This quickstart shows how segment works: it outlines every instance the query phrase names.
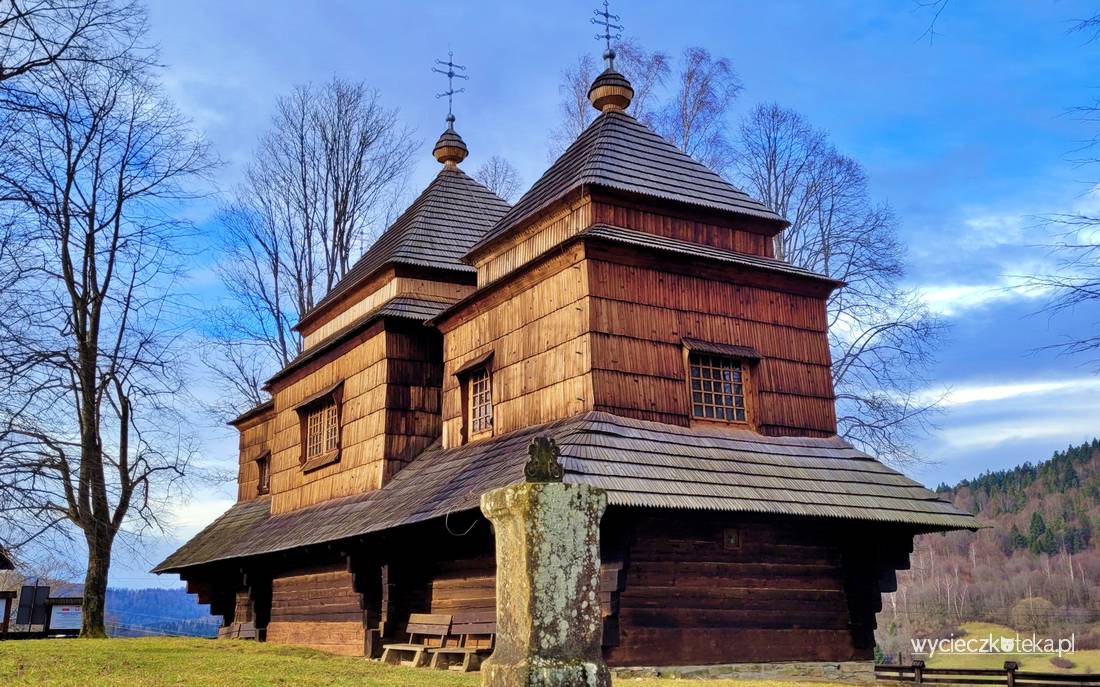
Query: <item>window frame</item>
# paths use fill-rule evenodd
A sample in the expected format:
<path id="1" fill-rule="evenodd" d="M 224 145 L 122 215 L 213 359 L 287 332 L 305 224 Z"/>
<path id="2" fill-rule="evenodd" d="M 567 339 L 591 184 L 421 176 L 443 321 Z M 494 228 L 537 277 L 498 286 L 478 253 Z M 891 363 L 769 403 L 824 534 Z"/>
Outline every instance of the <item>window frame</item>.
<path id="1" fill-rule="evenodd" d="M 747 347 L 698 341 L 684 338 L 683 354 L 685 386 L 687 393 L 686 401 L 688 418 L 693 425 L 706 425 L 756 430 L 755 413 L 756 398 L 755 400 L 754 368 L 760 357 L 752 349 Z M 726 360 L 740 367 L 742 392 L 741 396 L 744 403 L 744 420 L 736 419 L 736 403 L 734 406 L 735 418 L 696 416 L 692 370 L 692 356 L 703 356 Z"/>
<path id="2" fill-rule="evenodd" d="M 294 407 L 299 416 L 299 442 L 300 450 L 299 461 L 301 472 L 309 472 L 339 462 L 342 448 L 343 412 L 343 381 L 312 395 Z M 311 456 L 308 452 L 309 448 L 309 421 L 311 416 L 318 412 L 323 412 L 330 404 L 334 407 L 335 423 L 335 447 L 326 449 L 324 445 L 327 441 L 325 420 L 322 416 L 320 429 L 321 435 L 322 449 L 320 453 Z"/>
<path id="3" fill-rule="evenodd" d="M 271 454 L 270 450 L 266 450 L 255 459 L 257 466 L 257 496 L 262 496 L 270 494 L 270 480 Z"/>
<path id="4" fill-rule="evenodd" d="M 489 352 L 475 357 L 459 367 L 454 373 L 459 382 L 459 391 L 461 395 L 461 435 L 463 444 L 493 436 L 495 431 L 495 410 L 496 406 L 495 391 L 493 381 L 493 352 Z M 473 431 L 473 404 L 474 380 L 475 374 L 484 373 L 488 388 L 488 427 L 477 431 Z"/>
<path id="5" fill-rule="evenodd" d="M 485 435 L 491 435 L 494 427 L 494 409 L 492 375 L 490 368 L 486 365 L 479 365 L 467 371 L 466 380 L 466 395 L 467 411 L 465 421 L 468 428 L 467 432 L 472 439 Z M 482 377 L 484 381 L 484 389 L 479 391 L 478 387 Z M 487 412 L 483 414 L 477 414 L 480 409 L 484 409 L 487 405 Z M 480 422 L 484 424 L 481 428 L 475 428 L 475 423 Z M 484 402 L 479 403 L 477 398 L 481 394 Z"/>

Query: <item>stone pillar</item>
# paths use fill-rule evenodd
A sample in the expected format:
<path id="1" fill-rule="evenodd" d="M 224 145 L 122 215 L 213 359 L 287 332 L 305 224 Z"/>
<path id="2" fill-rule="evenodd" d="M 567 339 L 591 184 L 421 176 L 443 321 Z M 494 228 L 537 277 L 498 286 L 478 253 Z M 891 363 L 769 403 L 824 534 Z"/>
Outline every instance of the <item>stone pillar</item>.
<path id="1" fill-rule="evenodd" d="M 610 687 L 610 673 L 602 658 L 602 617 L 598 594 L 599 566 L 599 525 L 607 504 L 604 491 L 584 485 L 557 482 L 530 482 L 494 490 L 483 495 L 480 508 L 495 528 L 497 560 L 497 634 L 494 654 L 481 666 L 483 687 Z M 547 450 L 557 453 L 553 443 L 540 438 L 532 448 L 532 461 L 539 457 L 535 453 Z M 558 473 L 549 478 L 561 480 L 561 469 L 554 463 Z M 534 474 L 529 465 L 528 479 Z"/>

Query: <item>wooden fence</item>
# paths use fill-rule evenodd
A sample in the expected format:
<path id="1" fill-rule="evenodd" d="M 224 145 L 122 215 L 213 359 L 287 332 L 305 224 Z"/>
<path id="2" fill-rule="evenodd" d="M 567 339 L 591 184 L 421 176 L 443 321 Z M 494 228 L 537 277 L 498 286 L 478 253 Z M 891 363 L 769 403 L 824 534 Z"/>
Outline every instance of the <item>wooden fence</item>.
<path id="1" fill-rule="evenodd" d="M 1100 687 L 1100 674 L 1049 673 L 1020 671 L 1018 663 L 1014 661 L 1006 661 L 1003 669 L 973 669 L 927 668 L 923 661 L 917 660 L 910 666 L 875 665 L 875 677 L 879 682 L 911 683 L 918 685 L 984 685 L 1010 687 Z"/>

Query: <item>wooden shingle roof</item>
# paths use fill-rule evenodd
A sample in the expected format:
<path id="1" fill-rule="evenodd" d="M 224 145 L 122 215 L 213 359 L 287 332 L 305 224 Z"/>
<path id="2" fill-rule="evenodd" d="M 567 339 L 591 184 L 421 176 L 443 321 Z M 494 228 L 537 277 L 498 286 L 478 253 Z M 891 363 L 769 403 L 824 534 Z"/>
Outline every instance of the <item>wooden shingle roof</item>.
<path id="1" fill-rule="evenodd" d="M 506 213 L 510 205 L 457 167 L 444 167 L 430 184 L 410 206 L 371 246 L 332 289 L 310 312 L 317 311 L 367 279 L 381 267 L 392 264 L 402 264 L 464 272 L 473 270 L 459 259 L 476 242 Z"/>
<path id="2" fill-rule="evenodd" d="M 977 528 L 977 522 L 918 483 L 876 461 L 838 438 L 769 437 L 746 431 L 680 427 L 591 411 L 576 417 L 521 430 L 489 440 L 445 450 L 435 443 L 381 489 L 270 517 L 267 499 L 239 503 L 158 566 L 155 572 L 167 572 L 214 561 L 256 555 L 341 540 L 479 507 L 480 495 L 497 487 L 522 482 L 529 444 L 535 436 L 552 436 L 560 447 L 566 482 L 589 484 L 607 490 L 609 503 L 616 506 L 725 511 L 834 518 L 905 525 L 919 531 Z"/>
<path id="3" fill-rule="evenodd" d="M 844 285 L 842 282 L 779 259 L 726 250 L 710 246 L 606 224 L 593 224 L 577 234 L 578 238 L 591 237 L 624 244 L 645 247 L 658 252 L 678 254 L 696 259 L 712 260 L 747 267 L 797 276 L 835 286 Z"/>
<path id="4" fill-rule="evenodd" d="M 582 185 L 593 185 L 689 205 L 764 219 L 786 226 L 784 219 L 731 184 L 626 113 L 619 111 L 601 113 L 485 236 L 469 249 L 472 254 Z"/>

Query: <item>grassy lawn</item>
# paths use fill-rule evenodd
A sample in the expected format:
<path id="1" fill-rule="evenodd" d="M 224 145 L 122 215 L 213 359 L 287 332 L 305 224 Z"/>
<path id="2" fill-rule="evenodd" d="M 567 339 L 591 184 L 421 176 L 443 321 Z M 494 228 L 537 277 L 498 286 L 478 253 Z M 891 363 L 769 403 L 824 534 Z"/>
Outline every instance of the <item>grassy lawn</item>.
<path id="1" fill-rule="evenodd" d="M 1005 660 L 1014 660 L 1019 662 L 1021 671 L 1046 672 L 1085 673 L 1100 673 L 1100 650 L 1082 650 L 1063 656 L 1075 665 L 1071 668 L 1065 669 L 1054 666 L 1050 661 L 1056 654 L 1025 655 L 1005 654 L 966 654 L 938 653 L 925 661 L 928 667 L 943 668 L 1002 668 Z M 984 638 L 992 634 L 993 637 L 1015 637 L 1016 632 L 1008 627 L 987 623 L 966 623 L 961 626 L 967 633 L 966 638 Z M 1022 637 L 1031 633 L 1020 633 Z"/>
<path id="2" fill-rule="evenodd" d="M 41 640 L 0 642 L 0 686 L 99 687 L 216 687 L 321 686 L 392 687 L 471 687 L 480 684 L 478 675 L 385 666 L 358 658 L 339 657 L 312 650 L 249 642 L 145 638 L 104 640 Z M 755 680 L 692 682 L 710 687 L 798 687 L 799 683 Z M 622 679 L 616 685 L 635 687 L 669 687 L 686 684 L 683 680 Z"/>

